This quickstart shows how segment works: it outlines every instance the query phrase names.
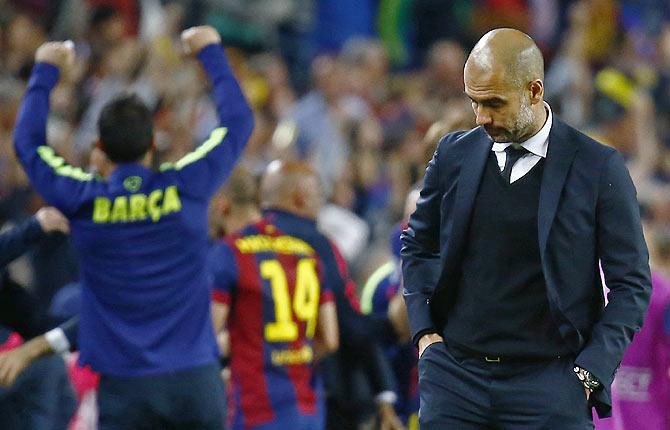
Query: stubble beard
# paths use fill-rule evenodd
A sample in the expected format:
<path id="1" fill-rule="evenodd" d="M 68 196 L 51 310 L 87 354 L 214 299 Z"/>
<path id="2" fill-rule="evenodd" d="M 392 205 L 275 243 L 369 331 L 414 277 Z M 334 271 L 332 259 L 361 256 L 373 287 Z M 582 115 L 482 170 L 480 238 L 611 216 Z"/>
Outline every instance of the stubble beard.
<path id="1" fill-rule="evenodd" d="M 532 134 L 535 116 L 530 103 L 528 100 L 522 98 L 518 113 L 511 126 L 505 129 L 499 129 L 502 133 L 499 132 L 497 135 L 492 134 L 488 129 L 487 132 L 494 142 L 512 142 L 519 143 L 529 138 Z"/>
<path id="2" fill-rule="evenodd" d="M 530 137 L 532 130 L 535 117 L 530 102 L 522 97 L 519 112 L 510 133 L 511 141 L 514 142 L 522 142 Z"/>

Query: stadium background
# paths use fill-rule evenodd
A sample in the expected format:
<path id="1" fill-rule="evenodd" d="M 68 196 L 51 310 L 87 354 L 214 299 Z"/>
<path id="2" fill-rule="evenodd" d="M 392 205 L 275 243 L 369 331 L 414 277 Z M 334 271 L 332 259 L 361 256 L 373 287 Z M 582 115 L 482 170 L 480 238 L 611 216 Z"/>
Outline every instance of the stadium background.
<path id="1" fill-rule="evenodd" d="M 190 25 L 208 23 L 220 30 L 233 65 L 256 114 L 256 127 L 241 164 L 257 175 L 274 158 L 299 158 L 311 161 L 322 176 L 329 202 L 319 222 L 341 247 L 360 289 L 375 268 L 392 258 L 388 239 L 403 215 L 406 194 L 421 176 L 438 137 L 449 131 L 472 127 L 474 118 L 462 84 L 462 66 L 473 43 L 491 27 L 510 26 L 528 32 L 538 43 L 546 57 L 546 98 L 556 113 L 572 125 L 623 152 L 639 192 L 654 272 L 670 277 L 670 2 L 661 0 L 250 0 L 28 0 L 18 1 L 0 0 L 0 226 L 14 225 L 33 214 L 43 203 L 30 187 L 13 154 L 11 132 L 36 48 L 47 39 L 73 39 L 77 53 L 76 67 L 54 91 L 48 133 L 51 144 L 71 164 L 85 167 L 96 135 L 96 118 L 102 106 L 120 91 L 135 91 L 155 112 L 156 138 L 162 161 L 176 160 L 204 139 L 217 120 L 197 64 L 182 58 L 178 42 L 179 32 Z M 48 240 L 10 267 L 12 276 L 38 294 L 43 303 L 50 303 L 59 290 L 78 279 L 77 259 L 66 237 Z"/>

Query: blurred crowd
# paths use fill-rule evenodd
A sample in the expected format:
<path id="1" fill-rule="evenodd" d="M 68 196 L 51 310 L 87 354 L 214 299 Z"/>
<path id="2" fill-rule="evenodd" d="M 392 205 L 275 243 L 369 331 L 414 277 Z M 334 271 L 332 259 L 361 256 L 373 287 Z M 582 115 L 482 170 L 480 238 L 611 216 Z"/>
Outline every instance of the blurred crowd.
<path id="1" fill-rule="evenodd" d="M 135 92 L 154 112 L 156 142 L 162 161 L 174 161 L 205 140 L 218 119 L 207 95 L 204 76 L 196 63 L 183 57 L 178 41 L 179 31 L 193 24 L 211 24 L 220 31 L 235 71 L 254 109 L 256 126 L 241 163 L 251 173 L 260 174 L 272 159 L 302 159 L 312 163 L 321 176 L 328 202 L 318 222 L 340 247 L 360 287 L 376 268 L 394 257 L 387 239 L 404 216 L 406 196 L 420 177 L 441 135 L 475 126 L 470 104 L 463 92 L 463 66 L 473 42 L 491 27 L 510 26 L 527 32 L 538 42 L 545 56 L 545 96 L 553 111 L 573 126 L 624 153 L 639 194 L 654 271 L 670 278 L 670 3 L 662 0 L 119 0 L 0 0 L 0 225 L 11 226 L 32 215 L 44 202 L 31 190 L 11 148 L 14 121 L 37 47 L 46 40 L 73 40 L 77 55 L 75 70 L 63 78 L 53 94 L 48 134 L 50 143 L 70 164 L 89 168 L 91 150 L 96 138 L 96 120 L 103 105 L 122 92 Z M 12 278 L 32 289 L 46 306 L 62 288 L 78 280 L 76 257 L 65 236 L 49 239 L 10 267 Z"/>

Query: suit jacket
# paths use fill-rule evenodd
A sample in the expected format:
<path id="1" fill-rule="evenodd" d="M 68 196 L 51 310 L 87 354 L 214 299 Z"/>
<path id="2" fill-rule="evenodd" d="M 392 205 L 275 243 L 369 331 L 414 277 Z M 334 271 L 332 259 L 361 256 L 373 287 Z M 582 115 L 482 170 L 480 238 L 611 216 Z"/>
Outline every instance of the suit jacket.
<path id="1" fill-rule="evenodd" d="M 647 248 L 643 237 L 636 192 L 621 155 L 616 150 L 598 143 L 554 117 L 550 134 L 540 193 L 537 226 L 542 266 L 551 313 L 563 338 L 575 355 L 575 364 L 587 369 L 604 385 L 604 389 L 593 394 L 592 399 L 600 416 L 609 416 L 611 409 L 610 386 L 624 352 L 635 332 L 639 331 L 650 299 L 651 285 Z M 492 142 L 482 127 L 468 131 L 448 134 L 441 141 L 427 169 L 417 208 L 402 236 L 403 246 L 402 255 L 406 302 L 414 341 L 427 331 L 441 332 L 457 296 L 471 213 Z M 610 291 L 606 308 L 599 270 L 600 263 Z"/>

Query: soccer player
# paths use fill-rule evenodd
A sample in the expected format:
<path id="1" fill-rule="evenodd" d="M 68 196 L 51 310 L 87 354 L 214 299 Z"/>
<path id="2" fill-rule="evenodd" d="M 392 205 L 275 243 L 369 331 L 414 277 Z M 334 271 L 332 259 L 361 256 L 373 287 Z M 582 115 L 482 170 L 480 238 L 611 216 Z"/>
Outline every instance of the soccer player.
<path id="1" fill-rule="evenodd" d="M 332 294 L 322 273 L 320 258 L 312 247 L 300 239 L 286 234 L 266 220 L 261 220 L 228 237 L 213 248 L 210 257 L 213 286 L 213 315 L 216 329 L 221 329 L 226 323 L 230 334 L 231 379 L 232 384 L 229 421 L 233 430 L 269 430 L 274 429 L 319 430 L 324 428 L 325 420 L 322 382 L 315 370 L 316 359 L 336 350 L 339 343 L 336 310 Z"/>
<path id="2" fill-rule="evenodd" d="M 223 387 L 219 377 L 218 352 L 211 321 L 209 285 L 205 270 L 207 251 L 207 207 L 209 199 L 229 174 L 242 151 L 253 127 L 253 115 L 227 63 L 217 31 L 210 27 L 195 27 L 182 33 L 182 41 L 187 52 L 197 55 L 209 78 L 220 124 L 205 143 L 173 164 L 163 164 L 158 171 L 151 168 L 155 148 L 151 112 L 136 97 L 126 96 L 114 100 L 103 109 L 98 122 L 99 136 L 96 149 L 105 160 L 104 177 L 98 177 L 66 164 L 46 143 L 46 126 L 50 92 L 58 81 L 60 73 L 72 63 L 74 51 L 68 43 L 53 42 L 42 45 L 36 52 L 36 62 L 18 118 L 14 137 L 17 155 L 33 185 L 49 203 L 61 210 L 70 221 L 73 241 L 79 252 L 82 290 L 79 338 L 80 360 L 101 374 L 98 400 L 100 429 L 172 428 L 177 429 L 220 429 L 223 424 Z"/>
<path id="3" fill-rule="evenodd" d="M 336 306 L 341 343 L 336 354 L 324 360 L 320 369 L 324 376 L 328 393 L 327 424 L 329 429 L 344 430 L 358 428 L 359 423 L 368 419 L 375 406 L 374 402 L 369 401 L 374 393 L 383 429 L 390 430 L 403 428 L 395 413 L 395 380 L 392 370 L 381 349 L 379 341 L 381 337 L 395 336 L 392 322 L 385 318 L 375 318 L 362 315 L 359 310 L 354 283 L 348 273 L 347 265 L 336 246 L 317 229 L 316 218 L 323 203 L 323 195 L 318 174 L 308 165 L 298 162 L 285 162 L 275 161 L 269 165 L 261 181 L 260 199 L 265 219 L 284 233 L 301 239 L 314 249 L 323 262 L 324 276 L 331 284 Z"/>
<path id="4" fill-rule="evenodd" d="M 257 180 L 252 173 L 241 166 L 237 166 L 225 184 L 213 198 L 210 205 L 210 234 L 212 238 L 220 239 L 234 233 L 250 224 L 260 221 L 262 216 L 258 200 L 258 189 Z"/>

